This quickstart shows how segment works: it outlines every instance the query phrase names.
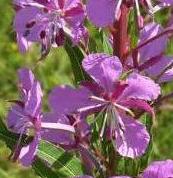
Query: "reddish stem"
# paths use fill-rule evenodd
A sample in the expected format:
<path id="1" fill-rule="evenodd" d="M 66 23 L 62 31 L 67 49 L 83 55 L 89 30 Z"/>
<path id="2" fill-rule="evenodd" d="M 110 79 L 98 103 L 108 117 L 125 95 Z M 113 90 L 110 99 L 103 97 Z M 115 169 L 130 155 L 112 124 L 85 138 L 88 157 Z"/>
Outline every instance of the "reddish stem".
<path id="1" fill-rule="evenodd" d="M 113 55 L 115 55 L 119 57 L 122 63 L 123 64 L 124 64 L 126 55 L 128 51 L 129 44 L 128 31 L 128 20 L 129 8 L 124 4 L 122 4 L 121 9 L 121 15 L 119 21 L 116 21 L 114 24 L 112 33 L 113 37 Z"/>

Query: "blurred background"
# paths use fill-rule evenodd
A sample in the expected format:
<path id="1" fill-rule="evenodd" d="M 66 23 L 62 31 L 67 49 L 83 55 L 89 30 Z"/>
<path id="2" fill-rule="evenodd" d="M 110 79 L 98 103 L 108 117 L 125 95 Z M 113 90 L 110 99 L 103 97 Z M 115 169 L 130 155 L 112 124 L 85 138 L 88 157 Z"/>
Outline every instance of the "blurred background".
<path id="1" fill-rule="evenodd" d="M 17 71 L 20 67 L 24 67 L 24 66 L 32 68 L 37 77 L 40 81 L 42 85 L 44 92 L 44 101 L 46 101 L 48 92 L 56 85 L 61 84 L 73 84 L 73 78 L 69 61 L 66 52 L 61 48 L 52 49 L 50 54 L 48 58 L 43 62 L 36 66 L 37 59 L 39 55 L 39 49 L 36 45 L 27 54 L 23 55 L 19 54 L 18 48 L 16 44 L 15 35 L 12 25 L 12 21 L 14 14 L 12 6 L 12 0 L 0 0 L 0 119 L 5 120 L 9 108 L 9 104 L 6 100 L 10 100 L 18 98 L 17 83 Z M 157 115 L 157 126 L 153 129 L 154 134 L 153 138 L 154 140 L 154 144 L 152 158 L 153 160 L 168 159 L 173 159 L 173 103 L 171 98 L 169 101 L 165 102 L 163 106 L 159 110 L 159 115 Z M 37 177 L 31 169 L 27 168 L 23 168 L 19 165 L 15 163 L 10 162 L 8 159 L 10 152 L 6 147 L 4 143 L 0 141 L 0 178 L 33 178 Z M 165 15 L 167 12 L 167 10 L 157 15 L 157 20 L 163 24 L 167 17 Z M 173 89 L 173 84 L 164 88 L 164 93 L 171 92 Z M 173 54 L 172 44 L 169 45 L 168 53 Z"/>

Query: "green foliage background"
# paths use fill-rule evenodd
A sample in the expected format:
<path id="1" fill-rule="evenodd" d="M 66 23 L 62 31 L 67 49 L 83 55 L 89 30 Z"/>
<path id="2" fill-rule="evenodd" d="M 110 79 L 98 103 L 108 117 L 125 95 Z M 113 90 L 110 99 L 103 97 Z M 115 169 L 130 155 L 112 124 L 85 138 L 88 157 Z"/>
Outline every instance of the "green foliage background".
<path id="1" fill-rule="evenodd" d="M 73 84 L 73 77 L 69 59 L 68 58 L 66 53 L 63 48 L 55 49 L 51 50 L 49 57 L 43 62 L 37 65 L 37 59 L 39 55 L 39 49 L 36 45 L 31 49 L 29 53 L 22 55 L 19 52 L 17 47 L 15 38 L 15 34 L 12 27 L 12 21 L 14 13 L 12 6 L 12 0 L 0 0 L 0 119 L 5 120 L 7 112 L 9 108 L 8 100 L 15 99 L 18 97 L 17 92 L 17 71 L 20 67 L 24 67 L 24 66 L 32 68 L 41 82 L 45 93 L 44 100 L 46 101 L 48 92 L 56 85 L 61 84 Z M 167 102 L 163 105 L 164 107 L 160 108 L 159 115 L 157 115 L 157 125 L 154 129 L 154 146 L 153 151 L 152 158 L 156 160 L 163 159 L 173 159 L 173 109 L 172 100 L 170 99 L 169 103 Z M 6 147 L 4 143 L 0 141 L 0 178 L 33 178 L 37 177 L 32 170 L 21 167 L 15 163 L 8 162 L 9 151 Z M 165 86 L 164 92 L 172 91 L 173 85 Z M 162 21 L 161 15 L 158 19 Z M 45 102 L 45 110 L 47 108 Z M 171 52 L 173 51 L 170 47 Z"/>

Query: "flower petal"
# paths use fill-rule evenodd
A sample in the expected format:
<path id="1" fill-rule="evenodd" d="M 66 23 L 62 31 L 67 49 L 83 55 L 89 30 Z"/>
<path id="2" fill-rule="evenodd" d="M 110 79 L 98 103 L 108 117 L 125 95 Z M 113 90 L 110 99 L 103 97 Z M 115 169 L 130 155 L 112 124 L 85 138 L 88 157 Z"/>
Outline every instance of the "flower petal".
<path id="1" fill-rule="evenodd" d="M 153 109 L 146 101 L 138 99 L 128 99 L 130 100 L 125 100 L 120 103 L 120 105 L 122 105 L 129 108 L 135 109 L 139 109 L 144 111 L 147 112 L 153 116 L 154 116 L 154 111 Z"/>
<path id="2" fill-rule="evenodd" d="M 36 134 L 33 141 L 28 145 L 22 148 L 20 153 L 19 158 L 23 166 L 30 166 L 32 163 L 36 154 L 38 146 L 40 139 L 41 139 L 39 134 Z"/>
<path id="3" fill-rule="evenodd" d="M 113 22 L 115 18 L 114 16 L 115 12 L 115 8 L 116 4 L 114 0 L 88 0 L 86 8 L 87 8 L 87 13 L 92 23 L 99 27 L 102 27 L 107 26 L 113 24 Z"/>
<path id="4" fill-rule="evenodd" d="M 39 7 L 45 7 L 41 5 L 47 5 L 48 1 L 42 0 L 13 0 L 13 3 L 18 6 L 22 7 L 22 8 L 30 6 Z"/>
<path id="5" fill-rule="evenodd" d="M 31 116 L 35 117 L 39 116 L 37 115 L 40 114 L 42 97 L 43 95 L 40 84 L 38 83 L 40 82 L 35 81 L 31 89 L 28 94 L 28 99 L 26 103 L 25 104 L 25 109 L 26 113 L 27 113 Z"/>
<path id="6" fill-rule="evenodd" d="M 159 79 L 159 83 L 168 82 L 173 80 L 173 68 L 172 68 L 168 70 L 161 76 L 161 78 Z"/>
<path id="7" fill-rule="evenodd" d="M 116 148 L 120 155 L 132 158 L 135 158 L 140 156 L 144 154 L 146 150 L 149 143 L 150 138 L 149 134 L 146 129 L 145 126 L 136 120 L 125 115 L 123 115 L 118 119 L 122 122 L 118 124 L 122 125 L 121 126 L 121 128 L 117 129 L 116 132 Z"/>
<path id="8" fill-rule="evenodd" d="M 17 34 L 17 40 L 19 51 L 22 53 L 26 53 L 28 50 L 31 44 L 31 42 L 27 41 L 21 34 Z"/>
<path id="9" fill-rule="evenodd" d="M 165 35 L 149 43 L 143 47 L 139 50 L 140 55 L 140 59 L 142 63 L 143 62 L 153 57 L 162 54 L 165 49 L 167 45 L 167 39 L 168 39 L 167 35 Z M 141 30 L 140 35 L 140 40 L 139 45 L 149 39 L 154 37 L 155 36 L 159 34 L 163 31 L 163 29 L 160 25 L 153 22 L 147 25 Z M 157 49 L 156 47 L 157 45 Z"/>
<path id="10" fill-rule="evenodd" d="M 64 17 L 67 22 L 73 26 L 80 25 L 83 21 L 85 16 L 84 13 L 84 9 L 82 5 L 80 0 L 66 0 L 64 5 L 64 9 L 63 10 L 65 14 Z"/>
<path id="11" fill-rule="evenodd" d="M 26 68 L 20 68 L 22 69 L 18 70 L 19 80 L 19 85 L 22 89 L 26 90 L 27 93 L 30 89 L 31 89 L 35 79 L 33 74 L 32 71 Z"/>
<path id="12" fill-rule="evenodd" d="M 157 99 L 157 98 L 160 94 L 161 90 L 158 84 L 157 84 L 152 80 L 149 78 L 136 73 L 132 73 L 128 78 L 128 82 L 127 80 L 128 86 L 124 91 L 121 97 L 121 99 L 125 99 L 129 98 L 140 99 L 148 101 L 151 101 Z"/>
<path id="13" fill-rule="evenodd" d="M 17 11 L 14 21 L 14 27 L 17 33 L 23 35 L 25 35 L 26 37 L 27 25 L 27 24 L 32 23 L 34 22 L 37 15 L 41 13 L 40 9 L 35 7 L 25 7 L 27 8 L 23 8 L 18 11 Z"/>
<path id="14" fill-rule="evenodd" d="M 10 111 L 8 112 L 7 121 L 7 125 L 9 129 L 16 133 L 21 133 L 23 130 L 24 125 L 28 120 L 26 116 L 25 118 L 25 113 L 22 107 L 16 104 L 17 105 L 12 106 Z"/>
<path id="15" fill-rule="evenodd" d="M 120 76 L 122 72 L 122 65 L 117 56 L 110 56 L 106 54 L 101 53 L 96 54 L 91 54 L 84 59 L 82 64 L 86 72 L 101 86 L 108 92 L 111 92 L 114 88 L 115 83 L 118 79 Z"/>
<path id="16" fill-rule="evenodd" d="M 49 104 L 52 110 L 56 113 L 64 114 L 68 114 L 74 112 L 76 112 L 77 109 L 90 105 L 90 103 L 89 99 L 90 93 L 87 89 L 83 87 L 78 89 L 75 89 L 69 86 L 59 86 L 55 88 L 54 88 L 49 95 Z"/>
<path id="17" fill-rule="evenodd" d="M 173 177 L 173 161 L 171 160 L 168 160 L 164 161 L 158 161 L 154 162 L 150 165 L 148 167 L 144 172 L 142 175 L 143 178 L 164 178 Z"/>
<path id="18" fill-rule="evenodd" d="M 155 77 L 159 75 L 172 61 L 173 63 L 173 59 L 172 57 L 162 56 L 159 60 L 155 65 L 153 65 L 146 70 L 145 70 L 148 75 L 152 77 Z"/>
<path id="19" fill-rule="evenodd" d="M 72 144 L 74 141 L 73 135 L 69 132 L 62 130 L 58 130 L 47 128 L 49 129 L 43 128 L 42 127 L 41 132 L 42 139 L 44 139 L 51 142 L 59 144 L 68 145 L 68 144 Z M 68 118 L 62 115 L 60 115 L 53 113 L 46 113 L 43 115 L 42 122 L 57 123 L 65 124 L 70 125 L 69 120 Z"/>

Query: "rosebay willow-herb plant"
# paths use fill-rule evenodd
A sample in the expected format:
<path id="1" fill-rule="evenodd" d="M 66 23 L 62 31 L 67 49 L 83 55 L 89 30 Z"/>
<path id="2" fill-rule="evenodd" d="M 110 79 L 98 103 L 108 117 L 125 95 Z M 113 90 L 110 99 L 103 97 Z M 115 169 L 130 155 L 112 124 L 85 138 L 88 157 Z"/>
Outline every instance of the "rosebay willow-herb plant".
<path id="1" fill-rule="evenodd" d="M 14 18 L 14 28 L 20 52 L 25 53 L 36 43 L 40 45 L 40 54 L 38 58 L 42 60 L 46 58 L 52 47 L 56 48 L 60 46 L 64 47 L 70 59 L 75 82 L 75 87 L 63 85 L 54 87 L 49 93 L 48 100 L 49 112 L 44 112 L 42 105 L 43 94 L 40 83 L 29 68 L 23 68 L 18 70 L 19 81 L 20 99 L 8 100 L 12 105 L 7 116 L 7 124 L 0 122 L 0 138 L 5 141 L 11 152 L 10 159 L 24 166 L 31 166 L 40 177 L 55 178 L 67 177 L 86 178 L 173 178 L 173 163 L 171 159 L 162 161 L 150 160 L 153 142 L 152 135 L 152 130 L 157 118 L 157 106 L 161 105 L 163 100 L 167 99 L 173 95 L 172 93 L 162 95 L 163 84 L 173 81 L 173 57 L 166 54 L 167 46 L 172 37 L 173 29 L 170 18 L 167 24 L 163 26 L 155 21 L 155 13 L 165 8 L 171 8 L 173 2 L 169 0 L 155 1 L 143 0 L 20 0 L 12 0 L 16 14 Z M 92 29 L 95 25 L 94 35 Z"/>

